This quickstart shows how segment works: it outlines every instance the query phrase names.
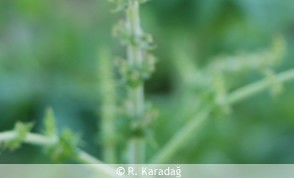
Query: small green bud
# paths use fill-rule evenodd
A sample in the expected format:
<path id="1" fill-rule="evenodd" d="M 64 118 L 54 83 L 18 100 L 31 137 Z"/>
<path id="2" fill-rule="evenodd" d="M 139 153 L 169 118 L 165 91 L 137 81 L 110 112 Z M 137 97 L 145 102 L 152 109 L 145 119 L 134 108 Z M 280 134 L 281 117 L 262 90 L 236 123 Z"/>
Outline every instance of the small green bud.
<path id="1" fill-rule="evenodd" d="M 277 62 L 278 62 L 285 56 L 286 52 L 286 43 L 284 37 L 280 35 L 276 35 L 273 40 L 272 45 L 272 52 L 274 57 Z"/>
<path id="2" fill-rule="evenodd" d="M 281 83 L 276 80 L 275 74 L 273 70 L 271 69 L 266 69 L 265 68 L 264 73 L 268 81 L 271 85 L 271 94 L 274 96 L 281 94 L 282 90 L 283 92 L 283 87 Z"/>
<path id="3" fill-rule="evenodd" d="M 153 38 L 151 34 L 144 33 L 140 38 L 139 40 L 138 45 L 139 46 L 143 49 L 151 50 L 155 48 L 155 46 L 153 44 Z"/>
<path id="4" fill-rule="evenodd" d="M 133 41 L 132 36 L 129 31 L 127 27 L 125 22 L 122 20 L 120 21 L 119 22 L 119 23 L 114 26 L 112 31 L 113 35 L 114 36 L 120 39 L 122 44 L 123 45 L 132 44 L 133 46 L 134 40 Z"/>
<path id="5" fill-rule="evenodd" d="M 48 107 L 46 110 L 44 120 L 45 134 L 49 136 L 54 136 L 56 133 L 56 125 L 55 120 L 54 113 L 52 108 Z"/>
<path id="6" fill-rule="evenodd" d="M 52 157 L 53 160 L 59 162 L 65 161 L 66 160 L 71 159 L 76 157 L 78 152 L 77 148 L 79 144 L 80 138 L 74 135 L 74 134 L 71 130 L 67 129 L 64 129 L 61 133 L 58 138 L 58 142 L 54 145 L 48 148 L 47 151 Z"/>
<path id="7" fill-rule="evenodd" d="M 144 106 L 145 106 L 144 112 L 142 120 L 143 120 L 143 127 L 144 127 L 148 128 L 151 124 L 153 120 L 154 121 L 157 118 L 159 114 L 158 113 L 158 109 L 157 111 L 151 102 L 146 102 Z"/>
<path id="8" fill-rule="evenodd" d="M 128 8 L 129 4 L 129 2 L 132 0 L 107 0 L 110 2 L 115 4 L 115 10 L 114 8 L 113 12 L 118 12 L 124 10 L 126 10 Z"/>
<path id="9" fill-rule="evenodd" d="M 231 109 L 227 102 L 227 88 L 225 79 L 222 73 L 217 71 L 215 71 L 213 77 L 214 82 L 215 102 L 225 114 L 226 114 L 230 113 Z"/>
<path id="10" fill-rule="evenodd" d="M 141 70 L 142 75 L 141 73 L 143 79 L 145 80 L 150 78 L 152 73 L 155 71 L 155 65 L 157 62 L 157 60 L 153 55 L 146 52 L 145 51 L 144 58 Z"/>
<path id="11" fill-rule="evenodd" d="M 4 142 L 3 147 L 5 149 L 10 148 L 8 149 L 14 150 L 20 147 L 21 143 L 25 140 L 27 133 L 29 133 L 29 132 L 33 126 L 33 123 L 26 123 L 18 122 L 15 124 L 14 131 L 16 135 L 16 138 L 12 140 Z"/>

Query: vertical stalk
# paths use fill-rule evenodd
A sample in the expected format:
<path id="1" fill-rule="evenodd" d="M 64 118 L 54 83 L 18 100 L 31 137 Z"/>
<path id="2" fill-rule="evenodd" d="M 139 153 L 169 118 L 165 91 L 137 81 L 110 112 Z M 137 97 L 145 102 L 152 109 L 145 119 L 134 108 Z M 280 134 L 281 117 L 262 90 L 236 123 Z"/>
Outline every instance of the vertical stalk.
<path id="1" fill-rule="evenodd" d="M 100 87 L 100 94 L 102 102 L 101 111 L 100 110 L 101 116 L 101 128 L 103 144 L 103 153 L 104 161 L 109 164 L 115 164 L 117 160 L 116 159 L 116 132 L 115 125 L 114 121 L 116 117 L 116 108 L 115 87 L 114 89 L 115 84 L 112 65 L 109 52 L 106 48 L 102 48 L 99 52 L 98 67 L 100 82 L 99 81 Z"/>
<path id="2" fill-rule="evenodd" d="M 131 102 L 130 110 L 134 120 L 132 121 L 135 123 L 140 122 L 144 111 L 144 85 L 142 81 L 140 85 L 134 88 L 128 86 L 128 96 Z M 130 1 L 128 8 L 126 12 L 127 22 L 127 27 L 135 43 L 138 41 L 142 34 L 142 31 L 140 26 L 139 5 L 139 1 Z M 140 164 L 144 163 L 145 159 L 145 140 L 139 136 L 133 136 L 128 143 L 128 152 L 127 150 L 129 160 L 128 160 L 130 164 Z M 143 52 L 141 48 L 137 45 L 129 44 L 127 47 L 128 62 L 130 66 L 137 67 L 141 68 L 143 59 Z"/>

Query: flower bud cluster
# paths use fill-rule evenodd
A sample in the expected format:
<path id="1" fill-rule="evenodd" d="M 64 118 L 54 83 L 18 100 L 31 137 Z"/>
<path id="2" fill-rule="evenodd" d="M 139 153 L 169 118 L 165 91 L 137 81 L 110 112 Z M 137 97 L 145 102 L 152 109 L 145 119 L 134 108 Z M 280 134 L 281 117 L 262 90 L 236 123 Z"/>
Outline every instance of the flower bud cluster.
<path id="1" fill-rule="evenodd" d="M 127 112 L 122 114 L 126 120 L 127 124 L 129 125 L 125 128 L 129 128 L 130 134 L 132 136 L 144 136 L 146 131 L 151 123 L 156 114 L 156 113 L 152 107 L 142 99 L 144 97 L 138 95 L 134 97 L 142 87 L 145 81 L 150 78 L 152 74 L 155 70 L 155 65 L 157 61 L 155 57 L 150 53 L 150 50 L 154 49 L 153 39 L 151 35 L 143 32 L 144 31 L 140 28 L 139 19 L 139 4 L 148 1 L 146 0 L 110 0 L 116 5 L 115 11 L 125 11 L 127 15 L 127 20 L 121 20 L 118 24 L 114 26 L 113 31 L 114 36 L 120 39 L 122 45 L 128 47 L 128 59 L 118 58 L 115 61 L 117 67 L 125 87 L 129 91 L 129 96 L 126 100 L 126 108 L 120 110 Z M 140 103 L 136 102 L 140 99 Z M 145 95 L 142 92 L 141 95 Z"/>
<path id="2" fill-rule="evenodd" d="M 135 88 L 142 84 L 144 81 L 150 78 L 155 69 L 156 60 L 154 56 L 148 53 L 144 53 L 144 58 L 141 66 L 139 66 L 135 64 L 131 64 L 127 62 L 127 60 L 121 58 L 117 58 L 115 62 L 116 62 L 116 66 L 118 66 L 119 70 L 120 73 L 123 81 L 128 87 Z"/>

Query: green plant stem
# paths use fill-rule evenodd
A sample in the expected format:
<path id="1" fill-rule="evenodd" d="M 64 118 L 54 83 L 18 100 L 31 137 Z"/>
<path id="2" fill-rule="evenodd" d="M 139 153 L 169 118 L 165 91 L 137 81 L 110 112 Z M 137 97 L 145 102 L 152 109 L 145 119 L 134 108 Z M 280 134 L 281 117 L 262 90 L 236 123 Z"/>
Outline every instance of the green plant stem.
<path id="1" fill-rule="evenodd" d="M 227 103 L 230 104 L 234 104 L 239 102 L 262 91 L 272 85 L 272 82 L 267 79 L 263 79 L 263 80 L 258 81 L 243 87 L 235 91 L 228 95 Z M 289 81 L 294 79 L 294 69 L 290 69 L 290 70 L 283 72 L 275 76 L 275 82 L 282 83 Z"/>
<path id="2" fill-rule="evenodd" d="M 79 148 L 78 153 L 75 159 L 80 162 L 82 163 L 91 164 L 95 164 L 96 169 L 108 175 L 109 175 L 113 176 L 115 172 L 110 170 L 112 169 L 104 165 L 102 165 L 103 163 L 99 160 L 90 155 L 82 150 L 81 151 Z M 23 142 L 24 143 L 38 146 L 42 146 L 47 147 L 55 144 L 58 142 L 58 138 L 56 137 L 51 137 L 40 135 L 41 134 L 28 133 L 25 138 Z M 17 135 L 14 131 L 6 131 L 4 132 L 0 132 L 0 143 L 5 141 L 9 141 L 14 139 L 18 136 Z"/>
<path id="3" fill-rule="evenodd" d="M 199 113 L 192 119 L 181 129 L 177 132 L 165 146 L 151 159 L 150 163 L 153 164 L 163 164 L 169 161 L 171 157 L 173 157 L 182 146 L 189 141 L 189 140 L 193 135 L 196 130 L 200 127 L 204 120 L 208 117 L 209 113 L 209 109 L 205 109 Z"/>
<path id="4" fill-rule="evenodd" d="M 57 142 L 57 138 L 55 137 L 49 137 L 37 134 L 32 133 L 28 133 L 26 136 L 25 140 L 23 142 L 25 143 L 34 145 L 39 146 L 49 146 L 55 144 Z M 0 140 L 1 142 L 5 141 L 9 141 L 14 139 L 18 136 L 17 135 L 14 131 L 7 131 L 3 132 L 0 132 Z"/>
<path id="5" fill-rule="evenodd" d="M 132 125 L 137 125 L 135 124 L 141 121 L 142 115 L 144 111 L 144 86 L 143 81 L 139 86 L 135 87 L 129 87 L 128 92 L 130 103 L 130 115 L 134 118 Z M 131 164 L 135 164 L 144 163 L 145 159 L 145 141 L 143 137 L 137 136 L 132 136 L 128 142 L 128 162 Z M 136 42 L 140 38 L 142 31 L 140 26 L 139 5 L 139 1 L 130 1 L 129 6 L 126 13 L 127 20 L 127 24 L 129 31 Z M 135 67 L 142 67 L 143 54 L 142 50 L 138 45 L 129 44 L 127 48 L 128 62 L 130 66 Z"/>
<path id="6" fill-rule="evenodd" d="M 193 135 L 198 129 L 201 124 L 209 115 L 210 111 L 209 109 L 205 109 L 197 115 L 175 134 L 165 146 L 150 160 L 150 164 L 163 164 L 168 162 L 178 151 L 186 142 L 190 140 Z M 238 102 L 242 101 L 253 95 L 257 94 L 262 91 L 271 86 L 273 84 L 267 79 L 263 79 L 243 87 L 235 91 L 228 95 L 227 104 L 234 104 Z M 276 82 L 280 82 L 280 83 L 289 81 L 294 79 L 294 69 L 289 70 L 278 74 L 275 78 Z"/>
<path id="7" fill-rule="evenodd" d="M 23 141 L 24 143 L 39 146 L 43 146 L 45 147 L 53 145 L 57 143 L 58 142 L 58 138 L 56 137 L 51 137 L 40 135 L 41 134 L 28 133 Z M 91 164 L 101 164 L 102 162 L 91 156 L 81 150 L 80 149 L 76 158 L 78 160 L 84 163 Z M 8 131 L 4 132 L 0 132 L 0 140 L 1 142 L 5 141 L 9 141 L 14 139 L 18 136 L 17 135 L 14 131 Z"/>
<path id="8" fill-rule="evenodd" d="M 102 136 L 104 161 L 109 164 L 114 164 L 117 162 L 116 145 L 116 129 L 115 125 L 116 113 L 115 81 L 114 80 L 113 71 L 110 54 L 107 48 L 102 48 L 99 52 L 98 66 L 100 90 L 100 96 L 102 101 L 101 112 L 100 110 L 101 116 L 101 123 L 99 123 L 99 127 L 101 127 L 101 136 Z M 99 142 L 100 140 L 101 138 L 99 138 Z"/>

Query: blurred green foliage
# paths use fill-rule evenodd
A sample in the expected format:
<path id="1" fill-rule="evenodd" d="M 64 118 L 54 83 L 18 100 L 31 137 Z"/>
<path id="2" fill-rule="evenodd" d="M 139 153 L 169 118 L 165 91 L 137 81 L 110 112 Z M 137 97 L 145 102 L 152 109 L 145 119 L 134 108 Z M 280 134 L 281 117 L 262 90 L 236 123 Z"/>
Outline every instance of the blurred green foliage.
<path id="1" fill-rule="evenodd" d="M 112 38 L 112 26 L 124 14 L 115 14 L 111 12 L 112 7 L 107 1 L 99 0 L 0 0 L 0 131 L 11 129 L 16 121 L 32 121 L 36 123 L 34 130 L 40 131 L 41 120 L 48 105 L 54 109 L 59 128 L 68 127 L 82 135 L 85 150 L 101 158 L 101 142 L 97 143 L 97 132 L 99 124 L 98 114 L 101 103 L 98 92 L 97 51 L 102 46 L 110 46 L 113 56 L 124 56 L 123 50 L 116 39 Z M 191 68 L 202 69 L 217 56 L 233 56 L 240 53 L 253 53 L 268 49 L 274 36 L 281 33 L 287 41 L 288 50 L 283 62 L 276 68 L 277 72 L 293 68 L 294 20 L 294 1 L 284 0 L 170 0 L 166 1 L 154 0 L 141 7 L 142 26 L 155 37 L 158 46 L 154 52 L 160 60 L 153 78 L 146 83 L 147 95 L 160 112 L 158 119 L 153 124 L 154 131 L 152 135 L 157 143 L 149 144 L 148 153 L 149 157 L 168 141 L 173 134 L 188 120 L 197 104 L 197 94 L 186 95 L 188 89 L 184 87 L 177 61 L 187 60 L 192 63 L 182 70 Z M 183 149 L 171 163 L 293 163 L 294 138 L 294 84 L 287 84 L 282 94 L 273 98 L 266 92 L 233 107 L 232 113 L 225 117 L 212 117 Z M 0 163 L 51 163 L 50 157 L 45 155 L 37 148 L 30 146 L 25 147 L 13 153 L 3 152 L 0 158 Z M 250 72 L 249 75 L 234 75 L 238 82 L 233 86 L 236 88 L 262 77 L 259 72 Z"/>

